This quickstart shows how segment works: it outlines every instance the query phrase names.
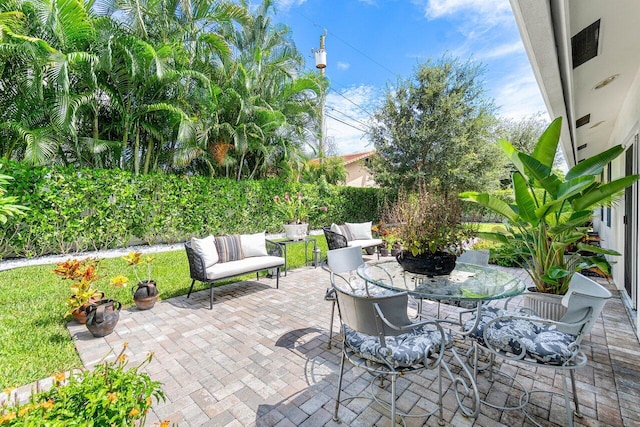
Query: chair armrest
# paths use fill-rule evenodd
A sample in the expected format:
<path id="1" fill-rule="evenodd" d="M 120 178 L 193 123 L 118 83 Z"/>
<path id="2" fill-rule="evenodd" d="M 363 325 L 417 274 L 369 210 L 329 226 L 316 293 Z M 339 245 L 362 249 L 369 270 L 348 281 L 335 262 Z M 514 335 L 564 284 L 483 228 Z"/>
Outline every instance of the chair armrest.
<path id="1" fill-rule="evenodd" d="M 189 242 L 185 243 L 185 248 L 188 259 L 190 273 L 190 277 L 195 280 L 203 282 L 207 282 L 206 273 L 206 266 L 202 257 L 197 254 L 192 248 Z"/>
<path id="2" fill-rule="evenodd" d="M 348 247 L 348 243 L 346 237 L 332 231 L 327 227 L 323 227 L 324 234 L 327 241 L 328 249 L 331 250 L 337 249 L 344 248 Z"/>
<path id="3" fill-rule="evenodd" d="M 267 253 L 272 256 L 282 257 L 282 247 L 278 243 L 268 239 L 265 239 L 266 249 L 267 249 Z"/>

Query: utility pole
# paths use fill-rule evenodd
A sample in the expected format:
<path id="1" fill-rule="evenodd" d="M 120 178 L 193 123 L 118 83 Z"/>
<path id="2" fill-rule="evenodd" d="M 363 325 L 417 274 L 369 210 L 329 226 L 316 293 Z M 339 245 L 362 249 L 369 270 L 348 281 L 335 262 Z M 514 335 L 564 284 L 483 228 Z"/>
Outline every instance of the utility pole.
<path id="1" fill-rule="evenodd" d="M 325 69 L 327 65 L 326 59 L 325 40 L 328 31 L 325 28 L 323 35 L 320 36 L 320 46 L 318 50 L 311 49 L 315 56 L 316 69 L 318 68 L 322 77 L 325 78 Z M 324 149 L 326 134 L 326 124 L 325 111 L 326 93 L 323 92 L 321 102 L 321 127 L 319 139 L 318 156 L 320 164 L 322 164 L 324 160 Z"/>

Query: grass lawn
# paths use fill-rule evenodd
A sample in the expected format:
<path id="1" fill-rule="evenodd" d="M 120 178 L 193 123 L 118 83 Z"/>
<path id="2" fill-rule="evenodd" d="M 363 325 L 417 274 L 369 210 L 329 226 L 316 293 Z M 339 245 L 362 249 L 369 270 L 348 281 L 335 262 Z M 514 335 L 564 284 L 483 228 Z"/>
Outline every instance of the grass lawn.
<path id="1" fill-rule="evenodd" d="M 17 387 L 59 372 L 81 367 L 81 363 L 66 327 L 67 319 L 62 318 L 67 308 L 64 301 L 70 296 L 69 283 L 52 274 L 55 264 L 27 267 L 0 272 L 0 358 L 0 390 L 10 387 Z M 161 300 L 187 293 L 191 283 L 186 255 L 183 250 L 153 254 L 152 277 L 157 282 Z M 132 284 L 137 282 L 130 269 L 121 258 L 103 259 L 100 265 L 100 271 L 105 277 L 98 282 L 98 288 L 106 293 L 106 297 L 120 301 L 124 307 L 132 305 L 131 286 L 119 289 L 109 285 L 109 278 L 119 274 L 127 276 Z M 287 260 L 289 270 L 304 265 L 304 244 L 288 246 Z M 314 236 L 324 255 L 328 249 L 323 235 Z M 254 278 L 254 273 L 223 282 L 227 283 Z M 207 285 L 197 283 L 195 290 L 209 289 Z"/>

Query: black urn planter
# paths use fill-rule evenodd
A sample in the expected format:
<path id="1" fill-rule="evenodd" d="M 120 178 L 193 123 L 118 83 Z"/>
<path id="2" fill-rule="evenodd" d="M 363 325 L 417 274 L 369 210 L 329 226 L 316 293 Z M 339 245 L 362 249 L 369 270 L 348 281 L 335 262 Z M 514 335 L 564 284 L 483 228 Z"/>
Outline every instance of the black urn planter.
<path id="1" fill-rule="evenodd" d="M 119 319 L 119 313 L 121 306 L 120 302 L 109 299 L 103 299 L 93 303 L 91 303 L 87 309 L 87 316 L 86 327 L 91 332 L 94 337 L 103 337 L 112 333 Z"/>
<path id="2" fill-rule="evenodd" d="M 414 257 L 410 251 L 404 250 L 395 258 L 405 271 L 418 274 L 423 274 L 428 276 L 447 275 L 451 273 L 455 267 L 457 257 L 453 254 L 442 252 L 420 254 Z"/>
<path id="3" fill-rule="evenodd" d="M 154 305 L 158 298 L 158 290 L 155 281 L 151 280 L 146 280 L 138 283 L 136 288 L 132 290 L 135 306 L 140 310 L 146 310 L 151 309 Z"/>

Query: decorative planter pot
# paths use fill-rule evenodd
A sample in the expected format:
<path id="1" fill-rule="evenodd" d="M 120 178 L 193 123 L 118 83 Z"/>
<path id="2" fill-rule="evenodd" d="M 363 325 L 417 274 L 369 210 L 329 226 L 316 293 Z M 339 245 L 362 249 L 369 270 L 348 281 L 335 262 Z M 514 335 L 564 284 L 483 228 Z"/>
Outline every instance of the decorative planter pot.
<path id="1" fill-rule="evenodd" d="M 285 232 L 287 238 L 291 240 L 297 241 L 302 240 L 306 237 L 308 228 L 308 223 L 304 223 L 302 224 L 285 224 L 283 225 Z"/>
<path id="2" fill-rule="evenodd" d="M 132 292 L 134 300 L 136 307 L 140 310 L 146 310 L 151 309 L 154 305 L 158 298 L 158 290 L 155 281 L 151 280 L 138 282 L 136 290 L 132 288 Z"/>
<path id="3" fill-rule="evenodd" d="M 88 302 L 77 308 L 71 313 L 73 318 L 80 324 L 86 324 L 87 318 L 87 310 L 90 304 L 94 303 L 104 298 L 105 295 L 103 291 L 97 291 L 96 296 L 92 297 Z"/>
<path id="4" fill-rule="evenodd" d="M 91 304 L 87 310 L 87 320 L 86 324 L 87 328 L 92 334 L 95 337 L 103 337 L 112 333 L 119 319 L 119 313 L 121 306 L 120 302 L 108 299 L 103 299 Z"/>
<path id="5" fill-rule="evenodd" d="M 403 251 L 395 257 L 405 271 L 418 274 L 423 274 L 428 276 L 447 275 L 451 273 L 455 267 L 457 257 L 452 254 L 441 252 L 422 254 L 413 257 L 411 251 Z"/>
<path id="6" fill-rule="evenodd" d="M 384 248 L 380 248 L 380 255 L 385 257 L 388 256 L 389 256 L 389 249 L 385 247 Z"/>
<path id="7" fill-rule="evenodd" d="M 541 317 L 558 321 L 566 313 L 567 309 L 561 304 L 563 295 L 559 295 L 546 293 L 537 292 L 534 288 L 528 288 L 523 295 L 523 306 L 529 308 Z"/>

